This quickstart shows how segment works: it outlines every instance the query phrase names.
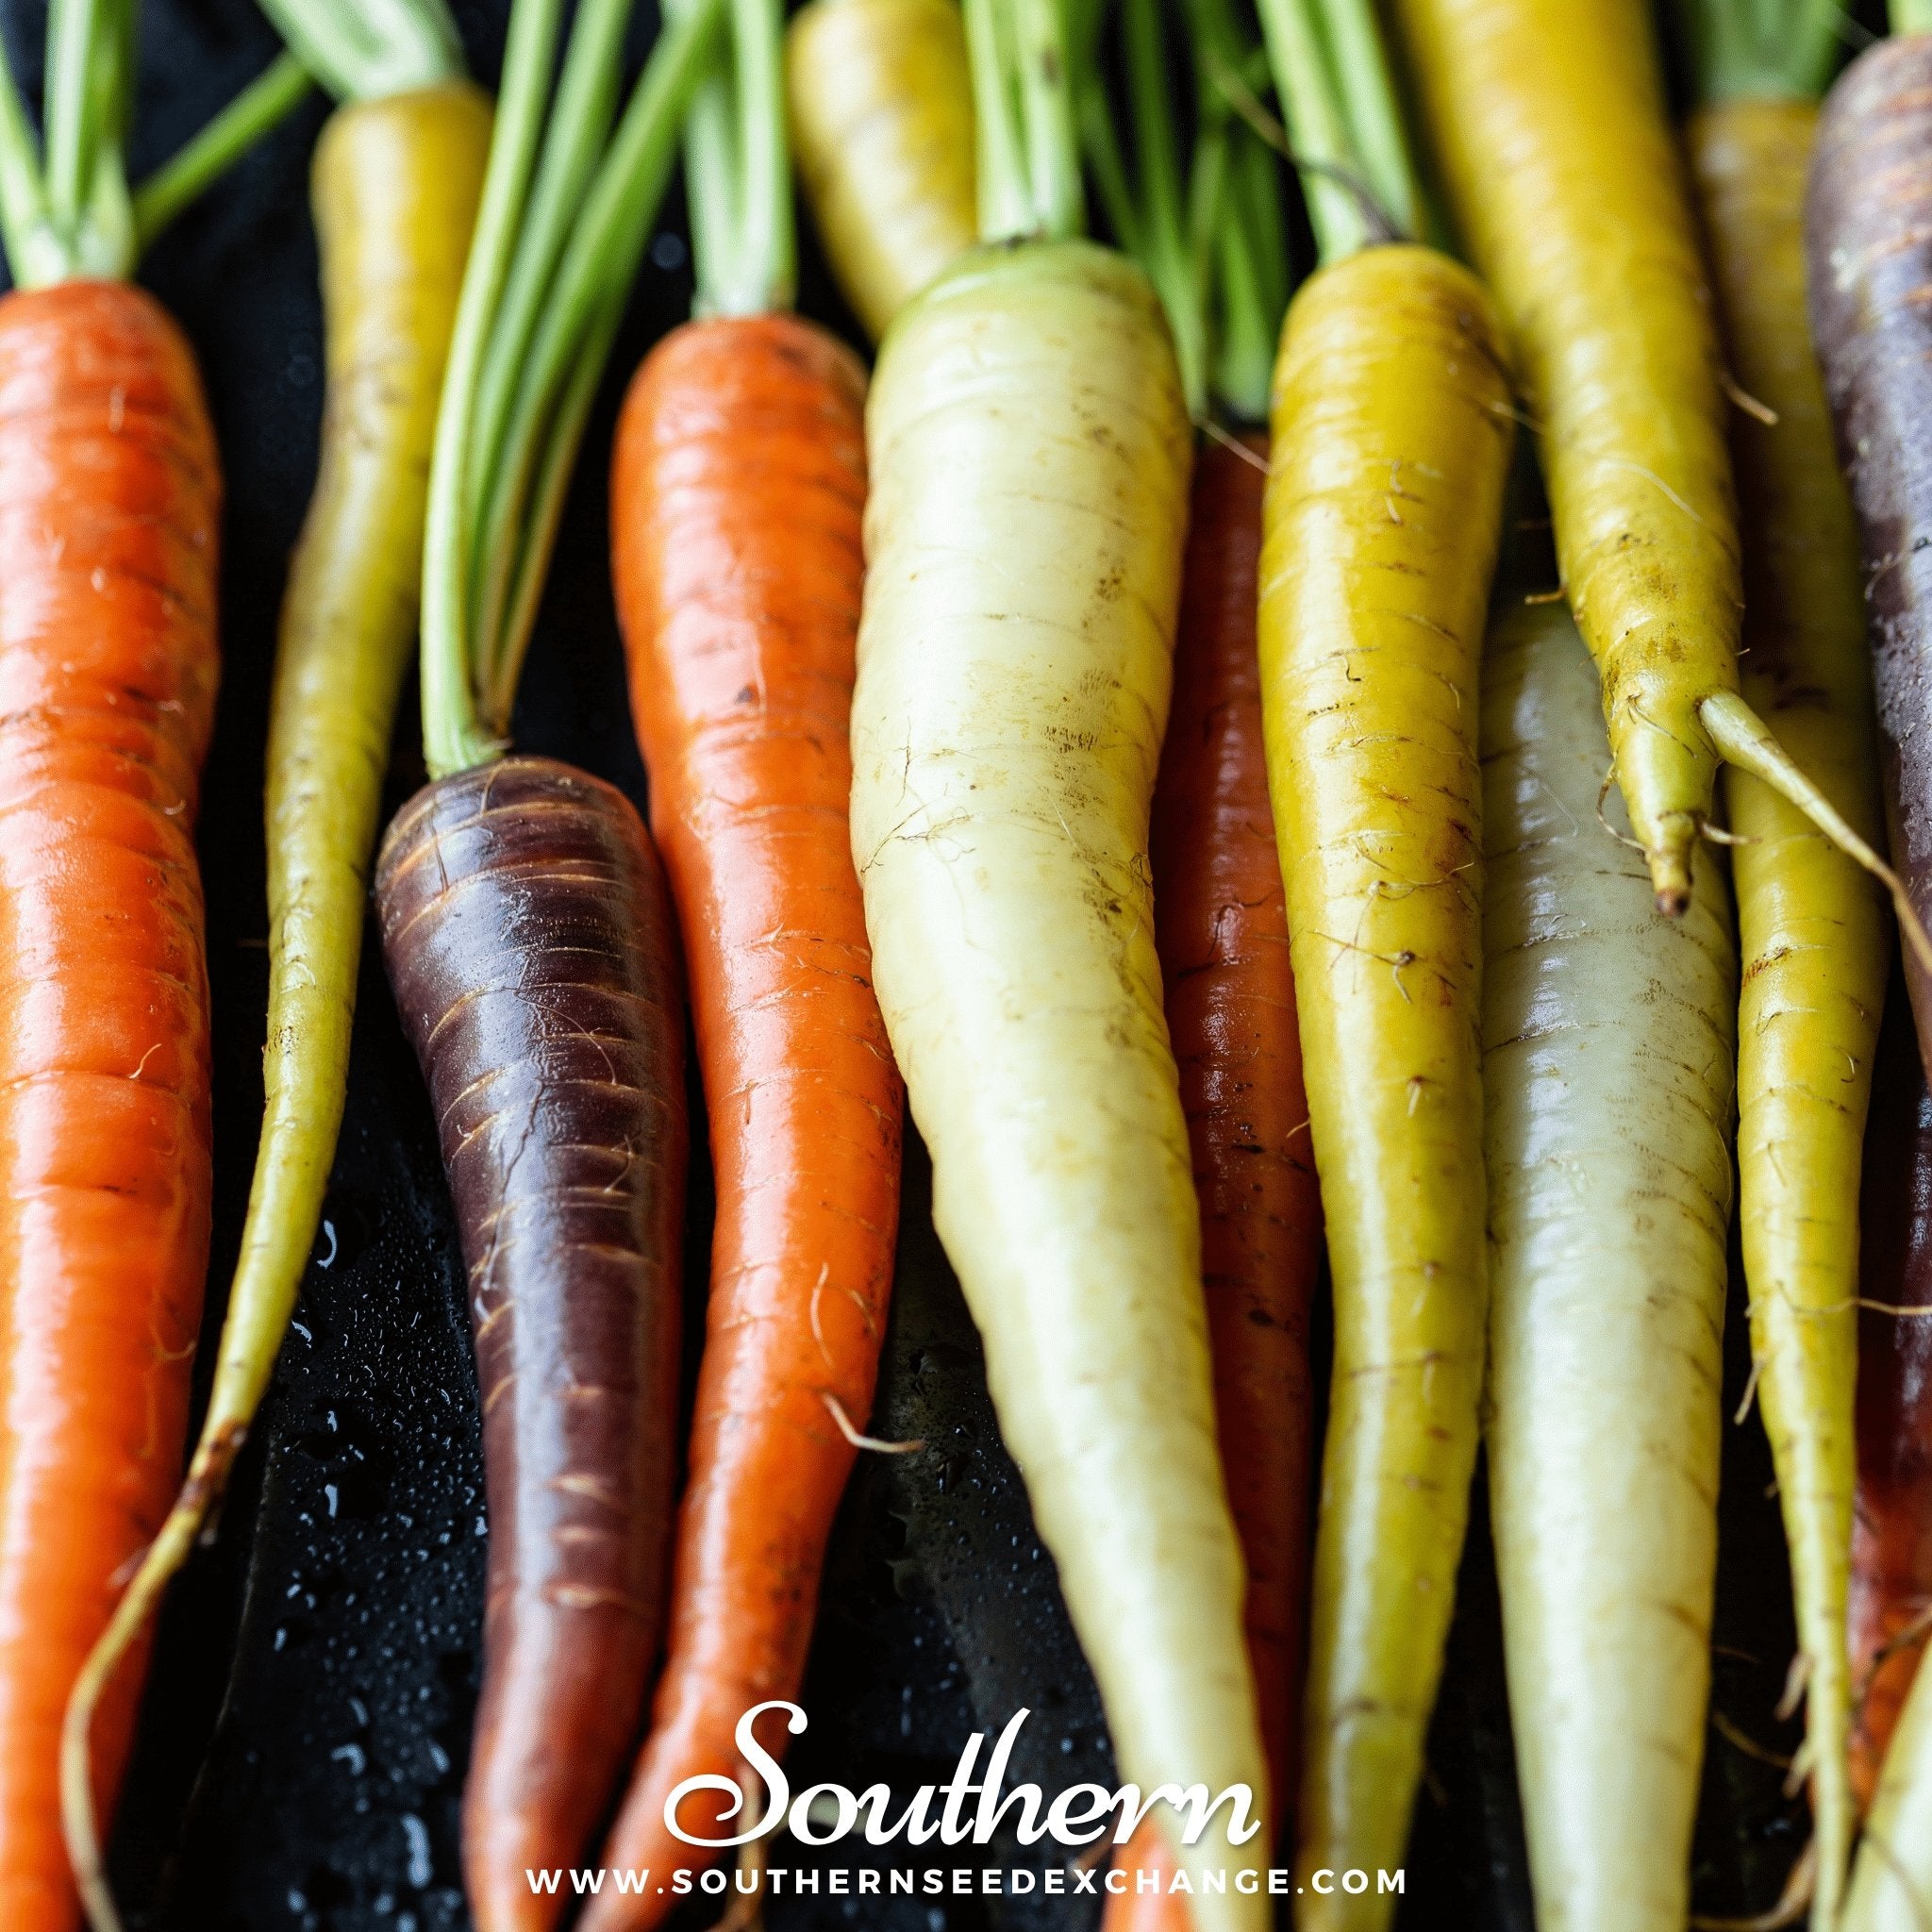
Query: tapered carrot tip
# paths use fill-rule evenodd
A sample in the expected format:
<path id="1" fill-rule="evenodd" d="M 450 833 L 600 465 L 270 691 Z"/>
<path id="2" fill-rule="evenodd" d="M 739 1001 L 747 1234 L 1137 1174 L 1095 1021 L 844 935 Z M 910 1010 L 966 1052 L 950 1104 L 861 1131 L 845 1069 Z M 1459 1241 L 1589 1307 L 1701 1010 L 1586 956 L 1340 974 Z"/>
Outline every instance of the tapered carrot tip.
<path id="1" fill-rule="evenodd" d="M 1688 838 L 1681 843 L 1674 841 L 1667 846 L 1648 849 L 1646 855 L 1657 908 L 1665 917 L 1674 919 L 1682 916 L 1689 907 L 1691 891 L 1690 845 Z"/>

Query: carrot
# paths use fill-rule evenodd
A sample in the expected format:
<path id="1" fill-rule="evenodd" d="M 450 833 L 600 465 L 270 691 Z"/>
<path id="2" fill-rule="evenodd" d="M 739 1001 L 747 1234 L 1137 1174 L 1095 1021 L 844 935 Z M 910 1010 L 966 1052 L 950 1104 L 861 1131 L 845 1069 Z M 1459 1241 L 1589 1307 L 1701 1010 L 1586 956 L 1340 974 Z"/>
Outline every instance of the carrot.
<path id="1" fill-rule="evenodd" d="M 1895 1732 L 1867 1817 L 1841 1925 L 1849 1932 L 1915 1932 L 1932 1920 L 1932 1673 L 1919 1672 Z"/>
<path id="2" fill-rule="evenodd" d="M 1236 449 L 1209 442 L 1197 454 L 1176 643 L 1174 699 L 1154 795 L 1151 839 L 1157 937 L 1200 1205 L 1218 1439 L 1248 1576 L 1244 1623 L 1269 1772 L 1270 1819 L 1292 1814 L 1306 1604 L 1312 1410 L 1307 1330 L 1322 1226 L 1307 1127 L 1285 901 L 1266 789 L 1257 659 L 1253 641 L 1267 440 L 1252 434 Z M 1152 1869 L 1160 1889 L 1113 1895 L 1105 1911 L 1108 1932 L 1186 1932 L 1183 1900 L 1168 1891 L 1174 1866 L 1158 1834 L 1145 1826 L 1119 1860 L 1133 1874 Z"/>
<path id="3" fill-rule="evenodd" d="M 684 936 L 719 1194 L 705 1346 L 673 1570 L 671 1635 L 649 1732 L 606 1855 L 608 1865 L 662 1871 L 701 1857 L 668 1830 L 666 1798 L 693 1776 L 733 1783 L 741 1769 L 733 1734 L 754 1704 L 795 1696 L 805 1669 L 825 1543 L 872 1403 L 896 1241 L 902 1094 L 871 982 L 863 910 L 851 852 L 849 714 L 863 570 L 864 375 L 851 353 L 813 325 L 784 313 L 789 203 L 778 66 L 780 13 L 757 8 L 763 50 L 738 45 L 729 108 L 734 120 L 763 119 L 774 166 L 728 199 L 769 239 L 765 271 L 735 304 L 711 293 L 712 246 L 733 258 L 728 208 L 697 218 L 700 320 L 663 341 L 633 378 L 613 452 L 612 561 L 654 817 Z M 675 1902 L 671 1892 L 597 1898 L 585 1926 L 655 1925 Z M 715 1800 L 686 1805 L 686 1829 L 724 1836 Z M 768 1726 L 767 1744 L 783 1746 L 783 1722 Z"/>
<path id="4" fill-rule="evenodd" d="M 63 1713 L 77 1673 L 113 1609 L 119 1574 L 157 1530 L 177 1481 L 208 1235 L 210 1168 L 206 964 L 192 816 L 216 695 L 215 555 L 220 491 L 216 452 L 192 353 L 173 324 L 145 294 L 114 281 L 73 280 L 20 291 L 0 301 L 0 1000 L 8 1018 L 0 1061 L 0 1922 L 22 1932 L 58 1932 L 79 1917 L 61 1835 L 57 1774 Z M 129 1669 L 104 1703 L 92 1735 L 92 1804 L 109 1807 L 132 1735 L 140 1671 Z"/>
<path id="5" fill-rule="evenodd" d="M 661 1628 L 660 1575 L 670 1520 L 669 1473 L 675 1456 L 679 1241 L 685 1160 L 681 1017 L 671 916 L 657 861 L 634 808 L 614 790 L 554 760 L 516 758 L 439 778 L 404 807 L 385 837 L 375 877 L 386 963 L 437 1113 L 470 1283 L 483 1402 L 491 1531 L 483 1684 L 465 1804 L 466 1875 L 478 1924 L 535 1926 L 554 1920 L 556 1907 L 531 1896 L 524 1870 L 574 1859 L 608 1803 L 609 1776 L 630 1741 Z"/>
<path id="6" fill-rule="evenodd" d="M 357 92 L 367 73 L 351 74 L 349 101 L 327 123 L 314 157 L 314 197 L 328 326 L 329 374 L 321 471 L 285 601 L 268 749 L 270 971 L 266 1119 L 210 1397 L 187 1480 L 75 1685 L 69 1727 L 85 1736 L 94 1701 L 209 1519 L 268 1383 L 319 1223 L 344 1103 L 367 874 L 396 702 L 412 642 L 431 426 L 489 134 L 489 104 L 473 85 L 447 73 L 434 18 L 403 14 L 394 27 L 416 34 L 420 59 L 399 70 L 412 84 L 400 93 Z M 112 1924 L 90 1822 L 69 1809 L 96 1924 Z"/>
<path id="7" fill-rule="evenodd" d="M 1486 1141 L 1493 1249 L 1489 1467 L 1511 1713 L 1538 1923 L 1570 1928 L 1682 1927 L 1689 1909 L 1690 1852 L 1705 1727 L 1714 1586 L 1737 972 L 1725 891 L 1713 857 L 1697 861 L 1691 906 L 1678 922 L 1660 917 L 1614 798 L 1596 815 L 1608 748 L 1588 654 L 1563 606 L 1515 604 L 1493 628 L 1484 688 Z"/>
<path id="8" fill-rule="evenodd" d="M 1307 1565 L 1311 1395 L 1307 1330 L 1319 1254 L 1320 1216 L 1307 1127 L 1282 880 L 1267 791 L 1255 623 L 1267 437 L 1217 429 L 1197 446 L 1175 648 L 1174 695 L 1155 789 L 1150 834 L 1158 948 L 1199 1200 L 1218 1440 L 1248 1577 L 1244 1624 L 1268 1769 L 1268 1841 L 1292 1806 Z M 1204 421 L 1210 408 L 1238 424 L 1265 415 L 1270 353 L 1286 297 L 1286 245 L 1277 196 L 1244 204 L 1235 174 L 1254 135 L 1230 125 L 1228 101 L 1210 78 L 1198 88 L 1195 137 L 1184 173 L 1174 121 L 1158 0 L 1129 0 L 1121 20 L 1134 162 L 1131 169 L 1100 91 L 1096 46 L 1080 61 L 1083 146 L 1116 231 L 1162 294 L 1192 415 Z M 1164 1840 L 1151 1818 L 1115 1858 L 1125 1883 L 1105 1905 L 1107 1932 L 1188 1932 L 1191 1916 Z M 1191 25 L 1208 75 L 1251 58 L 1224 8 L 1197 4 Z"/>
<path id="9" fill-rule="evenodd" d="M 1316 1542 L 1296 1869 L 1303 1925 L 1385 1924 L 1392 1895 L 1314 1891 L 1312 1872 L 1400 1865 L 1452 1607 L 1477 1441 L 1486 1297 L 1479 1041 L 1480 806 L 1475 738 L 1477 658 L 1512 437 L 1500 350 L 1487 298 L 1474 276 L 1429 247 L 1372 244 L 1371 216 L 1412 224 L 1419 202 L 1372 24 L 1348 62 L 1330 65 L 1349 8 L 1297 0 L 1263 8 L 1270 48 L 1297 153 L 1362 184 L 1358 194 L 1320 172 L 1305 183 L 1324 262 L 1291 305 L 1275 371 L 1258 628 L 1269 780 L 1286 889 L 1304 1067 L 1335 1302 L 1335 1357 Z"/>
<path id="10" fill-rule="evenodd" d="M 1888 1744 L 1924 1651 L 1927 1611 L 1932 1611 L 1932 1320 L 1892 1312 L 1932 1305 L 1932 1103 L 1912 1044 L 1910 1017 L 1896 997 L 1889 1004 L 1880 1041 L 1864 1173 L 1857 1408 L 1857 1476 L 1849 1594 L 1852 1673 L 1857 1690 L 1851 1757 L 1852 1781 L 1860 1805 L 1869 1804 Z"/>
<path id="11" fill-rule="evenodd" d="M 1258 659 L 1251 638 L 1260 554 L 1265 439 L 1252 435 L 1238 450 L 1212 443 L 1199 451 L 1183 577 L 1173 709 L 1156 786 L 1151 846 L 1157 915 L 1156 931 L 1200 1200 L 1217 1421 L 1230 1499 L 1247 1566 L 1246 1630 L 1270 1773 L 1271 1814 L 1291 1814 L 1307 1563 L 1311 1403 L 1307 1329 L 1319 1258 L 1320 1209 L 1307 1127 L 1285 897 L 1268 803 Z"/>
<path id="12" fill-rule="evenodd" d="M 1917 907 L 1932 906 L 1932 845 L 1923 817 L 1932 794 L 1932 760 L 1926 754 L 1925 659 L 1932 635 L 1921 614 L 1929 578 L 1917 542 L 1932 523 L 1932 485 L 1922 477 L 1919 400 L 1924 388 L 1921 367 L 1929 334 L 1919 293 L 1932 273 L 1932 247 L 1921 230 L 1927 192 L 1922 159 L 1932 145 L 1926 82 L 1932 75 L 1932 30 L 1881 42 L 1854 61 L 1829 93 L 1819 126 L 1807 216 L 1811 323 L 1862 541 L 1887 816 L 1894 856 Z M 1932 979 L 1916 955 L 1908 955 L 1907 974 L 1923 1058 L 1932 1067 Z"/>
<path id="13" fill-rule="evenodd" d="M 1456 213 L 1497 300 L 1543 455 L 1563 586 L 1600 671 L 1616 775 L 1663 909 L 1674 914 L 1689 904 L 1690 849 L 1710 818 L 1719 758 L 1750 773 L 1790 802 L 1904 901 L 1901 883 L 1769 733 L 1739 693 L 1737 657 L 1742 589 L 1720 350 L 1679 158 L 1669 135 L 1648 20 L 1632 0 L 1399 0 L 1419 86 Z M 1932 943 L 1908 917 L 1911 942 L 1932 958 Z"/>
<path id="14" fill-rule="evenodd" d="M 974 128 L 965 38 L 958 0 L 813 0 L 793 18 L 785 39 L 788 108 L 801 182 L 840 288 L 870 335 L 878 340 L 894 314 L 975 240 Z"/>
<path id="15" fill-rule="evenodd" d="M 1859 870 L 1757 778 L 1726 773 L 1742 963 L 1739 1030 L 1740 1211 L 1759 1406 L 1771 1443 L 1791 1560 L 1804 1673 L 1814 1840 L 1813 1924 L 1836 1924 L 1855 1824 L 1848 1764 L 1851 1693 L 1846 1625 L 1853 1512 L 1857 1323 L 1857 1179 L 1889 957 L 1884 909 Z M 1741 693 L 1866 840 L 1882 836 L 1857 543 L 1851 508 L 1833 461 L 1831 424 L 1805 322 L 1804 189 L 1818 115 L 1808 91 L 1831 63 L 1836 23 L 1801 0 L 1748 36 L 1745 8 L 1705 0 L 1704 104 L 1686 125 L 1686 142 L 1711 258 L 1724 338 L 1736 378 L 1762 408 L 1732 411 L 1731 439 L 1740 504 L 1745 591 Z"/>
<path id="16" fill-rule="evenodd" d="M 935 1172 L 936 1222 L 986 1343 L 991 1396 L 1100 1690 L 1123 1774 L 1146 1793 L 1164 1784 L 1259 1796 L 1265 1775 L 1242 1631 L 1241 1561 L 1216 1451 L 1195 1196 L 1176 1074 L 1162 1016 L 1148 891 L 1147 814 L 1168 697 L 1189 454 L 1188 423 L 1173 353 L 1150 283 L 1123 258 L 1081 242 L 1066 48 L 1053 7 L 976 0 L 968 16 L 981 149 L 982 235 L 1016 239 L 969 254 L 902 313 L 885 341 L 868 408 L 868 570 L 853 710 L 853 838 L 881 1008 Z M 1165 1804 L 1155 1810 L 1183 1873 L 1258 1871 L 1260 1835 L 1219 1807 L 1190 1845 Z M 1260 1926 L 1262 1897 L 1195 1890 L 1202 1932 Z"/>
<path id="17" fill-rule="evenodd" d="M 430 783 L 397 814 L 377 857 L 376 897 L 389 975 L 436 1106 L 471 1291 L 485 1422 L 484 1459 L 491 1533 L 481 1691 L 464 1800 L 464 1873 L 478 1932 L 537 1932 L 556 1924 L 563 1900 L 532 1891 L 525 1870 L 581 1862 L 634 1735 L 661 1635 L 676 1445 L 679 1237 L 686 1150 L 681 1027 L 671 910 L 654 848 L 630 803 L 606 783 L 550 758 L 505 758 L 502 739 L 583 420 L 670 169 L 675 138 L 719 16 L 715 0 L 667 25 L 613 127 L 625 6 L 593 0 L 577 10 L 551 105 L 558 18 L 550 0 L 516 0 L 474 243 L 463 279 L 434 442 L 424 547 L 423 714 Z"/>
<path id="18" fill-rule="evenodd" d="M 44 167 L 0 50 L 0 230 L 16 287 L 0 301 L 0 1923 L 17 1932 L 70 1932 L 80 1913 L 59 1820 L 63 1714 L 77 1673 L 111 1613 L 120 1575 L 158 1526 L 178 1474 L 209 1231 L 209 1040 L 201 888 L 192 840 L 199 769 L 209 739 L 219 671 L 215 634 L 220 484 L 217 453 L 192 351 L 156 302 L 127 283 L 136 246 L 117 135 L 131 93 L 131 13 L 75 18 L 57 7 L 51 19 Z M 78 1747 L 77 1773 L 95 1809 L 110 1807 L 132 1740 L 141 1670 L 125 1672 Z"/>

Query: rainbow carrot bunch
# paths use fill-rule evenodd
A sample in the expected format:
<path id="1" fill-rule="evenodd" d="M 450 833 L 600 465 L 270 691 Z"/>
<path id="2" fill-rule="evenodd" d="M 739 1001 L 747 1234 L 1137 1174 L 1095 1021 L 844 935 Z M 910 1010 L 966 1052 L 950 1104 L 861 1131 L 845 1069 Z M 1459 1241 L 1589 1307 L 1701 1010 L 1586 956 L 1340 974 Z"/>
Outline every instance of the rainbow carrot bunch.
<path id="1" fill-rule="evenodd" d="M 1673 1932 L 1690 1921 L 1718 1564 L 1722 1352 L 1734 1179 L 1755 1375 L 1786 1531 L 1812 1839 L 1765 1923 L 1865 1932 L 1932 1926 L 1932 1675 L 1916 1668 L 1926 1583 L 1923 1089 L 1894 1077 L 1867 1133 L 1895 907 L 1922 1049 L 1932 1037 L 1932 720 L 1921 605 L 1932 511 L 1917 405 L 1932 360 L 1932 0 L 1907 0 L 1821 107 L 1840 25 L 1824 0 L 1674 0 L 1692 78 L 1680 141 L 1640 0 L 676 0 L 628 91 L 629 0 L 514 1 L 496 108 L 468 79 L 444 0 L 262 0 L 292 50 L 139 192 L 122 177 L 132 0 L 53 0 L 44 161 L 0 66 L 0 228 L 21 290 L 0 307 L 0 1932 L 115 1927 L 100 1851 L 156 1606 L 218 1505 L 289 1323 L 342 1123 L 361 922 L 389 740 L 418 630 L 427 785 L 396 814 L 372 866 L 386 968 L 433 1102 L 469 1283 L 490 1505 L 481 1690 L 464 1795 L 464 1878 L 478 1932 L 650 1932 L 686 1895 L 673 1883 L 550 1888 L 532 1874 L 694 1867 L 747 1805 L 746 1711 L 802 1694 L 841 1496 L 868 1436 L 894 1266 L 905 1108 L 932 1153 L 934 1221 L 983 1339 L 990 1391 L 1104 1704 L 1124 1782 L 1107 1932 L 1260 1932 L 1281 1857 L 1300 1932 L 1383 1932 L 1402 1892 L 1321 1881 L 1405 1866 L 1483 1446 L 1529 1881 L 1543 1932 Z M 330 343 L 322 468 L 285 600 L 267 751 L 271 1006 L 256 1178 L 199 1447 L 177 1490 L 210 1200 L 207 999 L 191 824 L 214 698 L 215 454 L 186 346 L 125 278 L 137 249 L 314 83 L 337 97 L 312 177 Z M 571 476 L 651 228 L 681 150 L 695 308 L 634 373 L 611 451 L 610 566 L 651 822 L 602 778 L 508 742 Z M 692 1407 L 679 1411 L 688 997 L 718 1202 Z M 877 368 L 793 308 L 792 168 Z M 1525 514 L 1495 587 L 1518 425 L 1539 441 L 1555 558 Z M 1308 1342 L 1325 1258 L 1335 1352 L 1322 1441 Z M 1293 296 L 1282 184 L 1294 176 L 1317 255 Z M 1117 248 L 1084 240 L 1089 186 Z"/>

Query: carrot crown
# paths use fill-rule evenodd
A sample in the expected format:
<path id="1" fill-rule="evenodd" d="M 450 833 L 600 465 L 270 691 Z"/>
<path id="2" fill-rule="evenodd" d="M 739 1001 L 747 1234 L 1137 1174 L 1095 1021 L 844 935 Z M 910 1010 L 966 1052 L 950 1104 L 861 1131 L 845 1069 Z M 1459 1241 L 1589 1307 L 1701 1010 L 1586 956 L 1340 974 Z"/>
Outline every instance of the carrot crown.
<path id="1" fill-rule="evenodd" d="M 696 285 L 693 311 L 701 315 L 748 316 L 790 306 L 795 285 L 795 247 L 785 107 L 782 0 L 729 0 L 730 35 L 694 93 L 685 133 L 684 155 Z M 668 0 L 667 13 L 675 17 L 690 10 L 695 0 Z"/>
<path id="2" fill-rule="evenodd" d="M 1069 69 L 1068 34 L 1059 0 L 965 0 L 965 14 L 976 125 L 980 235 L 987 242 L 1024 239 L 1067 239 L 1084 232 L 1085 211 Z"/>
<path id="3" fill-rule="evenodd" d="M 130 192 L 125 171 L 125 145 L 132 95 L 137 0 L 50 0 L 46 37 L 43 153 L 0 42 L 0 233 L 15 285 L 30 289 L 77 277 L 125 278 L 153 236 L 286 117 L 308 90 L 308 76 L 296 58 L 284 54 L 138 190 Z M 419 0 L 390 0 L 390 4 L 415 6 Z"/>
<path id="4" fill-rule="evenodd" d="M 51 0 L 46 33 L 45 151 L 42 158 L 14 77 L 0 47 L 0 225 L 14 280 L 21 286 L 40 286 L 83 275 L 122 278 L 130 274 L 136 256 L 135 223 L 125 166 L 124 144 L 131 95 L 135 20 L 134 0 Z"/>
<path id="5" fill-rule="evenodd" d="M 305 70 L 340 101 L 372 100 L 435 85 L 460 75 L 464 70 L 461 42 L 445 0 L 259 0 L 262 8 Z"/>
<path id="6" fill-rule="evenodd" d="M 679 130 L 723 17 L 724 0 L 691 0 L 670 15 L 620 117 L 616 114 L 630 0 L 580 0 L 554 90 L 561 0 L 515 0 L 483 193 L 455 326 L 433 453 L 424 565 L 422 625 L 423 717 L 426 763 L 437 777 L 471 768 L 500 754 L 576 449 L 675 158 Z"/>
<path id="7" fill-rule="evenodd" d="M 1808 98 L 1821 92 L 1829 80 L 1842 52 L 1840 0 L 1676 0 L 1675 9 L 1690 52 L 1699 95 L 1710 104 L 1740 99 Z M 1932 24 L 1932 0 L 1892 0 L 1891 14 L 1895 32 L 1914 31 L 1907 16 L 1916 16 L 1919 28 Z"/>
<path id="8" fill-rule="evenodd" d="M 1171 47 L 1159 0 L 1124 0 L 1121 18 L 1133 167 L 1120 143 L 1099 73 L 1100 8 L 1084 6 L 1071 25 L 1076 112 L 1087 163 L 1120 245 L 1144 268 L 1166 307 L 1191 415 L 1204 419 L 1211 391 L 1239 421 L 1265 419 L 1275 341 L 1290 285 L 1287 248 L 1275 158 L 1243 116 L 1257 112 L 1254 85 L 1267 83 L 1259 49 L 1244 42 L 1228 0 L 1186 0 L 1189 34 L 1196 68 L 1195 141 L 1184 177 L 1168 79 Z"/>
<path id="9" fill-rule="evenodd" d="M 1422 194 L 1372 0 L 1259 0 L 1259 9 L 1278 94 L 1324 265 L 1331 264 L 1374 242 L 1421 233 L 1424 225 Z"/>

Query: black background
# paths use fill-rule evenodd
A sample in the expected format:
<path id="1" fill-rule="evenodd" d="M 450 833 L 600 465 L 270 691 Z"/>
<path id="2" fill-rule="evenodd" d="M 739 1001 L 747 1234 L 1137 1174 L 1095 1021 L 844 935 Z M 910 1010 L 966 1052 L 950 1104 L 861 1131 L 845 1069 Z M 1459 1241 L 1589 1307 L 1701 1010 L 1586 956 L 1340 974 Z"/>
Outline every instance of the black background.
<path id="1" fill-rule="evenodd" d="M 374 952 L 366 950 L 348 1111 L 319 1246 L 286 1349 L 212 1546 L 198 1555 L 165 1612 L 112 1856 L 131 1925 L 167 1932 L 450 1932 L 468 1925 L 458 1882 L 458 1813 L 475 1680 L 484 1531 L 475 1391 L 454 1240 L 430 1120 Z M 794 1790 L 816 1774 L 855 1786 L 942 1780 L 968 1732 L 1033 1708 L 1014 1779 L 1113 1781 L 1098 1705 L 987 1405 L 976 1341 L 930 1227 L 924 1161 L 909 1149 L 900 1270 L 875 1430 L 932 1445 L 914 1457 L 863 1459 L 835 1536 L 805 1702 L 813 1725 L 793 1749 Z M 259 794 L 268 683 L 284 569 L 313 476 L 321 403 L 322 325 L 306 196 L 307 154 L 325 108 L 313 100 L 157 245 L 143 276 L 184 323 L 200 355 L 225 461 L 224 688 L 200 821 L 215 1019 L 216 1222 L 201 1388 L 235 1256 L 258 1124 L 267 972 Z M 605 465 L 622 386 L 653 340 L 683 316 L 691 293 L 674 191 L 592 420 L 515 721 L 521 746 L 575 759 L 643 799 L 608 581 Z M 1404 1926 L 1530 1927 L 1481 1479 L 1476 1515 L 1408 1867 Z M 1782 1545 L 1760 1424 L 1727 1427 L 1713 1707 L 1736 1736 L 1788 1755 L 1798 1734 L 1773 1717 L 1792 1647 Z M 244 0 L 146 0 L 134 172 L 153 167 L 269 60 L 276 43 Z M 1713 1729 L 1693 1883 L 1702 1913 L 1761 1911 L 1776 1895 L 1805 1831 L 1777 1768 Z M 769 1907 L 774 1932 L 855 1924 L 888 1932 L 1087 1927 L 1092 1911 L 1066 1902 L 821 1900 Z M 695 1133 L 687 1331 L 700 1335 L 710 1186 Z M 506 6 L 481 0 L 457 8 L 475 73 L 495 79 Z M 33 0 L 0 0 L 16 74 L 37 90 L 43 15 Z M 805 236 L 801 307 L 858 340 Z M 391 808 L 422 780 L 414 710 L 406 704 L 391 770 Z M 1746 1369 L 1740 1302 L 1728 1329 L 1728 1401 L 1735 1407 Z M 1010 1845 L 986 1863 L 1039 1857 Z"/>

